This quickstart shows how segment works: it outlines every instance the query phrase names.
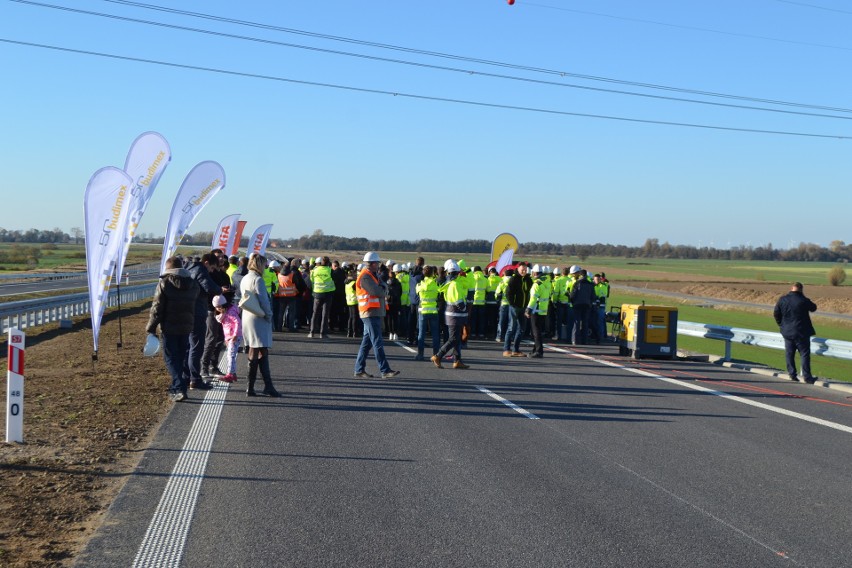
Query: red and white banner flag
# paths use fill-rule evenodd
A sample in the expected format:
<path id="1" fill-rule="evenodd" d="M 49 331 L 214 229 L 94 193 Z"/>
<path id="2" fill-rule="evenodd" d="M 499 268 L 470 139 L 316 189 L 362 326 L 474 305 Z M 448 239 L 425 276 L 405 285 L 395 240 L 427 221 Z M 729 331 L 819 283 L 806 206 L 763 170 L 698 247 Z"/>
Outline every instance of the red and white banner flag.
<path id="1" fill-rule="evenodd" d="M 256 253 L 262 256 L 265 256 L 268 242 L 272 226 L 272 224 L 267 224 L 259 227 L 254 232 L 249 241 L 247 251 L 247 256 L 249 256 L 253 253 Z"/>
<path id="2" fill-rule="evenodd" d="M 211 249 L 221 249 L 226 255 L 230 255 L 229 251 L 232 249 L 239 220 L 240 214 L 234 214 L 225 217 L 220 221 L 218 226 L 213 235 L 213 239 L 211 245 Z"/>
<path id="3" fill-rule="evenodd" d="M 96 172 L 89 181 L 84 197 L 85 219 L 85 242 L 91 317 L 95 352 L 97 353 L 100 324 L 107 301 L 110 282 L 116 266 L 119 251 L 123 245 L 130 217 L 130 194 L 135 182 L 123 171 L 114 167 L 106 167 Z"/>
<path id="4" fill-rule="evenodd" d="M 171 151 L 168 142 L 159 134 L 155 132 L 145 132 L 135 139 L 131 146 L 125 161 L 124 170 L 134 182 L 130 197 L 130 219 L 122 248 L 119 255 L 116 274 L 119 279 L 125 264 L 130 244 L 160 178 L 171 160 Z"/>
<path id="5" fill-rule="evenodd" d="M 195 166 L 186 177 L 179 190 L 172 208 L 164 241 L 160 272 L 164 272 L 166 259 L 173 256 L 178 246 L 191 224 L 204 207 L 225 185 L 225 173 L 221 165 L 213 161 L 204 161 Z"/>
<path id="6" fill-rule="evenodd" d="M 230 249 L 229 255 L 237 255 L 240 246 L 242 234 L 247 223 L 246 221 L 239 221 L 237 224 L 237 228 L 231 250 Z"/>

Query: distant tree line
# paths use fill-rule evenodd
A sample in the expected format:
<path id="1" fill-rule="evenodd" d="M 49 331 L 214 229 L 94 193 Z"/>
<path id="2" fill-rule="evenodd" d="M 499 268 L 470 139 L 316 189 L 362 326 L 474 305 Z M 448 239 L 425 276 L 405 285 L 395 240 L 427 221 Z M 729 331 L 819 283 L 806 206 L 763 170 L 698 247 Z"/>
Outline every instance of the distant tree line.
<path id="1" fill-rule="evenodd" d="M 660 243 L 658 238 L 648 238 L 642 246 L 636 247 L 598 243 L 592 244 L 565 244 L 549 242 L 522 242 L 516 256 L 541 255 L 575 257 L 584 260 L 589 257 L 660 258 L 683 259 L 797 261 L 845 262 L 852 257 L 852 245 L 840 240 L 833 240 L 827 248 L 813 243 L 801 243 L 796 247 L 788 249 L 775 249 L 771 243 L 755 247 L 739 246 L 726 249 L 705 246 L 673 245 L 667 242 Z M 410 240 L 372 240 L 362 237 L 345 237 L 325 234 L 322 230 L 316 230 L 312 234 L 290 239 L 270 239 L 269 248 L 294 248 L 302 250 L 363 251 L 373 250 L 409 252 L 433 252 L 453 254 L 490 253 L 492 241 L 483 239 L 469 239 L 458 241 L 428 239 Z M 0 229 L 0 243 L 82 243 L 84 232 L 75 226 L 70 235 L 57 228 L 50 230 L 29 229 L 25 231 Z M 207 231 L 186 235 L 181 244 L 192 246 L 210 246 L 214 233 Z M 163 237 L 150 234 L 136 235 L 139 242 L 162 243 Z M 251 235 L 244 235 L 240 246 L 245 248 Z"/>

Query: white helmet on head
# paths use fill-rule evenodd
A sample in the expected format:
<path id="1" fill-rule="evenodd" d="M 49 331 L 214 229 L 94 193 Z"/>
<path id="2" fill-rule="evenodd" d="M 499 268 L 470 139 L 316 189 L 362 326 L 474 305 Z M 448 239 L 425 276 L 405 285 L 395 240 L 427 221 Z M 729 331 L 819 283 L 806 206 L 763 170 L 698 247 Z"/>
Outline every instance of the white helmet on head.
<path id="1" fill-rule="evenodd" d="M 279 262 L 275 260 L 273 260 L 269 263 L 268 267 L 273 269 L 278 268 L 281 266 Z"/>
<path id="2" fill-rule="evenodd" d="M 320 264 L 322 261 L 322 257 L 319 256 L 315 258 L 315 262 L 316 264 Z"/>
<path id="3" fill-rule="evenodd" d="M 148 334 L 147 337 L 146 342 L 143 348 L 143 355 L 147 357 L 151 357 L 156 355 L 160 349 L 160 342 L 157 336 L 153 334 Z"/>
<path id="4" fill-rule="evenodd" d="M 531 269 L 531 272 L 536 273 L 541 273 L 542 271 L 542 270 L 539 264 L 535 264 Z"/>
<path id="5" fill-rule="evenodd" d="M 341 268 L 348 268 L 349 264 L 349 263 L 345 261 L 340 264 Z"/>
<path id="6" fill-rule="evenodd" d="M 460 268 L 457 262 L 452 259 L 448 259 L 444 264 L 444 269 L 448 272 L 460 272 Z"/>
<path id="7" fill-rule="evenodd" d="M 366 253 L 362 261 L 366 263 L 371 262 L 380 262 L 380 258 L 377 252 L 369 252 L 367 253 Z"/>
<path id="8" fill-rule="evenodd" d="M 363 263 L 359 263 L 356 268 L 356 270 L 360 272 L 364 267 L 364 265 Z"/>
<path id="9" fill-rule="evenodd" d="M 394 265 L 394 261 L 389 259 L 388 259 L 386 263 L 386 265 L 389 269 L 390 268 Z"/>
<path id="10" fill-rule="evenodd" d="M 553 268 L 552 272 L 557 275 L 560 275 L 561 273 L 560 268 L 558 267 L 553 267 Z"/>
<path id="11" fill-rule="evenodd" d="M 403 265 L 399 264 L 394 264 L 393 267 L 393 271 L 394 273 L 398 273 L 403 271 Z"/>
<path id="12" fill-rule="evenodd" d="M 571 274 L 575 274 L 580 272 L 581 271 L 581 267 L 577 265 L 572 265 L 569 270 L 570 275 Z"/>

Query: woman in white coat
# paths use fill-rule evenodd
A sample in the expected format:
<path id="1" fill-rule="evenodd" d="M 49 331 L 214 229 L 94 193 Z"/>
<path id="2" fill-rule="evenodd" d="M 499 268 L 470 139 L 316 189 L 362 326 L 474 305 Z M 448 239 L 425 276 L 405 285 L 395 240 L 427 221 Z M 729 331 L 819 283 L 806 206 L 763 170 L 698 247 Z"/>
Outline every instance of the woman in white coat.
<path id="1" fill-rule="evenodd" d="M 247 294 L 256 296 L 264 315 L 260 316 L 253 314 L 247 310 L 242 312 L 243 337 L 248 350 L 248 360 L 249 364 L 247 396 L 257 396 L 254 387 L 259 367 L 264 383 L 263 393 L 271 397 L 279 397 L 280 393 L 272 386 L 268 350 L 272 343 L 272 305 L 262 275 L 267 267 L 267 259 L 259 255 L 254 255 L 249 259 L 248 272 L 242 279 L 240 283 L 240 290 L 243 297 Z"/>

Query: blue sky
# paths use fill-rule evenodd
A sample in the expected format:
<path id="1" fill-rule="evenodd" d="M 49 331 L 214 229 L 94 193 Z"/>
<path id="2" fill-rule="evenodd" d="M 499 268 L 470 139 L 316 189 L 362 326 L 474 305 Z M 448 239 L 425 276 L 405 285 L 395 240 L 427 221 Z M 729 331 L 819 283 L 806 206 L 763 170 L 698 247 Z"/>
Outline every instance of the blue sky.
<path id="1" fill-rule="evenodd" d="M 148 25 L 5 0 L 0 0 L 0 39 L 267 76 L 437 98 L 645 120 L 835 136 L 828 138 L 679 127 L 479 106 L 290 83 L 84 55 L 0 41 L 2 132 L 0 148 L 4 202 L 0 225 L 8 229 L 83 227 L 83 193 L 91 173 L 106 165 L 122 166 L 130 143 L 142 131 L 159 131 L 171 144 L 173 158 L 152 199 L 138 232 L 164 235 L 172 201 L 185 175 L 201 160 L 216 160 L 225 167 L 227 184 L 195 221 L 189 232 L 211 231 L 226 214 L 241 213 L 249 227 L 273 222 L 273 237 L 295 237 L 315 231 L 376 239 L 487 239 L 507 230 L 523 241 L 639 243 L 650 237 L 671 243 L 726 247 L 772 243 L 777 249 L 806 242 L 851 241 L 852 138 L 851 111 L 852 5 L 842 0 L 681 2 L 673 0 L 546 0 L 508 5 L 506 0 L 356 1 L 208 1 L 150 0 L 147 4 L 310 32 L 581 75 L 834 108 L 830 110 L 703 96 L 439 58 L 194 17 L 101 0 L 36 0 L 52 5 L 303 46 L 564 84 L 827 115 L 840 118 L 805 116 L 654 99 L 411 66 Z"/>

